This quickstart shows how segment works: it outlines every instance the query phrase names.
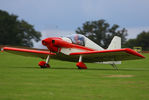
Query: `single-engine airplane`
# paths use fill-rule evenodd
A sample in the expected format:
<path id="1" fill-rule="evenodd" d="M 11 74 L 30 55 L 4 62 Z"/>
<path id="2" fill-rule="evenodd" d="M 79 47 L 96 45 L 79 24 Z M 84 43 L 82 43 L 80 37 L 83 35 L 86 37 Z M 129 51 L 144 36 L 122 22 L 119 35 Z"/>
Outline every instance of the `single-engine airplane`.
<path id="1" fill-rule="evenodd" d="M 79 69 L 87 69 L 87 66 L 83 63 L 86 62 L 97 62 L 105 64 L 111 64 L 116 70 L 117 68 L 115 64 L 121 64 L 121 61 L 124 60 L 129 60 L 140 59 L 145 58 L 145 57 L 133 50 L 129 48 L 125 48 L 121 49 L 121 38 L 115 35 L 107 49 L 103 49 L 103 48 L 92 41 L 86 37 L 80 34 L 74 34 L 66 37 L 50 37 L 42 40 L 42 44 L 47 47 L 48 51 L 40 50 L 28 49 L 9 47 L 3 47 L 2 49 L 7 52 L 21 55 L 28 56 L 40 57 L 41 58 L 46 59 L 46 61 L 40 61 L 38 65 L 42 68 L 50 68 L 49 62 L 51 58 L 60 60 L 67 61 L 77 62 L 76 65 L 78 68 Z"/>

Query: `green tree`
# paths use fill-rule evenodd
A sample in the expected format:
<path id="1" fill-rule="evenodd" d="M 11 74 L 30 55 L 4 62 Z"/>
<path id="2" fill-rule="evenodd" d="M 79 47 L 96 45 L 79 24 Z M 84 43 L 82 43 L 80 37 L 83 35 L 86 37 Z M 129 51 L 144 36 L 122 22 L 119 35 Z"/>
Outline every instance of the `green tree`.
<path id="1" fill-rule="evenodd" d="M 77 28 L 76 33 L 85 35 L 87 37 L 99 45 L 105 48 L 107 48 L 111 41 L 114 36 L 120 36 L 122 39 L 122 45 L 125 44 L 126 40 L 127 32 L 128 31 L 124 28 L 120 30 L 118 30 L 119 28 L 119 26 L 115 24 L 111 27 L 110 28 L 109 22 L 108 24 L 105 20 L 101 19 L 103 20 L 93 21 L 89 21 L 85 22 L 81 28 L 79 27 Z"/>
<path id="2" fill-rule="evenodd" d="M 9 14 L 8 12 L 0 10 L 0 45 L 4 45 L 21 46 L 25 46 L 32 47 L 33 45 L 33 40 L 37 42 L 40 40 L 41 34 L 41 33 L 35 30 L 33 26 L 33 25 L 28 24 L 26 21 L 22 20 L 18 20 L 18 16 L 17 16 L 13 14 Z"/>
<path id="3" fill-rule="evenodd" d="M 149 31 L 147 32 L 144 31 L 142 32 L 141 33 L 137 35 L 136 39 L 131 39 L 126 42 L 126 46 L 132 48 L 135 46 L 139 46 L 143 48 L 143 50 L 149 50 Z"/>
<path id="4" fill-rule="evenodd" d="M 125 43 L 125 47 L 129 48 L 133 48 L 134 46 L 138 46 L 137 45 L 136 39 L 130 39 Z"/>

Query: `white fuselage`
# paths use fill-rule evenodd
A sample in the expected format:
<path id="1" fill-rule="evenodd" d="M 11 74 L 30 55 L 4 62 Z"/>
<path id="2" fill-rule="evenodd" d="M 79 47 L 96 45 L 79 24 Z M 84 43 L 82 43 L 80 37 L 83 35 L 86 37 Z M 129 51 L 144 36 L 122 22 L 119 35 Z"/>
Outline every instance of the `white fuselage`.
<path id="1" fill-rule="evenodd" d="M 105 50 L 104 49 L 89 39 L 87 37 L 83 36 L 84 40 L 84 47 L 86 47 L 92 49 L 96 51 L 99 50 L 97 51 L 101 50 Z M 69 53 L 78 52 L 85 52 L 89 50 L 84 50 L 77 48 L 61 48 L 61 52 L 67 55 L 71 54 Z M 68 37 L 63 37 L 62 39 L 65 41 L 70 42 L 68 43 L 73 43 L 71 39 Z"/>

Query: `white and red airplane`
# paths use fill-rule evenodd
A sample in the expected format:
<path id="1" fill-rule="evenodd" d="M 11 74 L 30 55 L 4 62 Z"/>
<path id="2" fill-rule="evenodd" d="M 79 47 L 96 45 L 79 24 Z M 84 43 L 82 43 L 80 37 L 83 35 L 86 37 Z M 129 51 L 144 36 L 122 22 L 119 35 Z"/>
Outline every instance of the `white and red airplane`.
<path id="1" fill-rule="evenodd" d="M 121 49 L 121 38 L 117 36 L 114 37 L 111 42 L 108 48 L 106 49 L 104 49 L 86 37 L 82 35 L 78 34 L 74 34 L 67 37 L 50 37 L 43 40 L 42 39 L 42 44 L 48 48 L 48 51 L 40 50 L 26 49 L 10 47 L 3 47 L 3 50 L 7 52 L 21 55 L 28 56 L 40 57 L 41 58 L 46 59 L 46 61 L 40 61 L 38 65 L 42 68 L 48 68 L 51 66 L 47 63 L 49 63 L 50 58 L 67 61 L 77 62 L 76 67 L 77 65 L 78 69 L 87 69 L 87 66 L 83 63 L 86 62 L 99 62 L 105 64 L 110 64 L 115 68 L 117 68 L 115 64 L 121 64 L 121 61 L 124 60 L 129 60 L 140 59 L 145 58 L 145 57 L 133 50 L 128 48 Z"/>

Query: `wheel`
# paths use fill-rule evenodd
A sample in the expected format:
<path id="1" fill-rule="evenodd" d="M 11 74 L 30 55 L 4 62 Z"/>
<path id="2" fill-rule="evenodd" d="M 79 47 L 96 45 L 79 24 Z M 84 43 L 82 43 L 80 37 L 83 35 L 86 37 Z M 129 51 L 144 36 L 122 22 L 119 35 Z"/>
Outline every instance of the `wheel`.
<path id="1" fill-rule="evenodd" d="M 87 69 L 87 66 L 82 62 L 79 62 L 75 65 L 79 68 L 77 69 Z"/>
<path id="2" fill-rule="evenodd" d="M 48 63 L 47 65 L 45 61 L 41 61 L 37 64 L 41 67 L 39 68 L 50 68 L 50 65 Z"/>

